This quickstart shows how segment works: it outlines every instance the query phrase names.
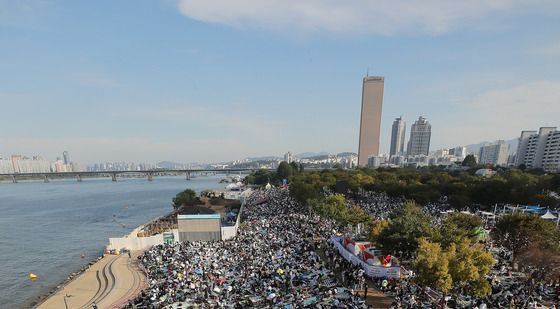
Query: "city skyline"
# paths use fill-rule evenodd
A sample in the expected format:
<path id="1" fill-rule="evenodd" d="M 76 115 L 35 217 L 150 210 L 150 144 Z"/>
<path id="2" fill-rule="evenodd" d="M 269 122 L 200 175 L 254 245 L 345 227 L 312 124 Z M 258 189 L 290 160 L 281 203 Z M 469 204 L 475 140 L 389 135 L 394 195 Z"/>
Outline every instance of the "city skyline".
<path id="1" fill-rule="evenodd" d="M 435 128 L 430 148 L 435 149 L 517 137 L 524 128 L 557 125 L 555 115 L 560 114 L 560 44 L 557 20 L 560 4 L 554 1 L 537 1 L 530 4 L 507 0 L 496 4 L 480 1 L 451 5 L 439 0 L 429 4 L 417 1 L 407 2 L 411 10 L 403 10 L 400 1 L 377 6 L 353 2 L 311 1 L 305 9 L 287 2 L 270 2 L 276 9 L 263 11 L 257 2 L 247 1 L 232 8 L 230 2 L 166 1 L 142 3 L 101 1 L 95 3 L 67 2 L 0 1 L 0 27 L 4 34 L 0 39 L 0 69 L 10 73 L 0 76 L 0 107 L 10 114 L 0 124 L 2 154 L 39 154 L 50 159 L 67 149 L 78 162 L 121 161 L 151 162 L 165 160 L 184 162 L 219 161 L 235 158 L 285 153 L 285 149 L 328 152 L 357 151 L 360 114 L 360 80 L 367 73 L 386 76 L 380 151 L 389 154 L 391 123 L 398 114 L 409 120 L 425 114 Z"/>

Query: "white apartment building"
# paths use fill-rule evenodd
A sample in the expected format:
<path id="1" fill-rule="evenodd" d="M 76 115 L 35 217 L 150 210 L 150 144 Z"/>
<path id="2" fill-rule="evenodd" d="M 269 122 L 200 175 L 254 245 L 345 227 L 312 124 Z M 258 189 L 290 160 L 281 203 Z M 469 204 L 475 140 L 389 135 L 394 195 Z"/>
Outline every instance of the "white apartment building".
<path id="1" fill-rule="evenodd" d="M 400 155 L 404 153 L 404 145 L 406 128 L 406 124 L 401 115 L 401 117 L 395 119 L 392 126 L 391 142 L 390 149 L 390 156 Z"/>
<path id="2" fill-rule="evenodd" d="M 479 164 L 490 164 L 496 166 L 506 166 L 508 161 L 509 153 L 509 145 L 502 140 L 501 140 L 492 144 L 483 146 L 480 148 L 479 155 Z"/>
<path id="3" fill-rule="evenodd" d="M 431 126 L 429 122 L 423 117 L 419 117 L 419 119 L 412 125 L 407 150 L 407 155 L 410 156 L 425 155 L 426 157 L 429 153 L 430 142 L 431 136 Z"/>
<path id="4" fill-rule="evenodd" d="M 449 150 L 449 154 L 461 159 L 462 160 L 466 157 L 467 153 L 467 151 L 466 147 L 462 146 L 460 146 L 450 149 Z"/>
<path id="5" fill-rule="evenodd" d="M 14 173 L 13 165 L 11 160 L 9 159 L 4 159 L 0 158 L 0 173 L 5 174 L 9 174 Z"/>
<path id="6" fill-rule="evenodd" d="M 31 158 L 26 157 L 19 155 L 15 155 L 11 157 L 12 168 L 14 173 L 46 173 L 51 172 L 51 165 L 49 161 L 45 160 L 38 156 Z"/>
<path id="7" fill-rule="evenodd" d="M 544 170 L 548 172 L 560 172 L 560 131 L 555 131 L 548 134 L 548 135 L 545 147 L 542 164 Z"/>
<path id="8" fill-rule="evenodd" d="M 523 165 L 527 168 L 542 168 L 547 172 L 560 172 L 560 131 L 558 131 L 556 127 L 541 127 L 538 132 L 536 131 L 522 131 L 519 139 L 519 143 L 516 156 L 515 165 L 519 166 Z"/>
<path id="9" fill-rule="evenodd" d="M 293 162 L 293 156 L 291 152 L 287 152 L 286 154 L 285 152 L 284 158 L 284 162 L 285 160 L 288 164 L 289 163 Z"/>

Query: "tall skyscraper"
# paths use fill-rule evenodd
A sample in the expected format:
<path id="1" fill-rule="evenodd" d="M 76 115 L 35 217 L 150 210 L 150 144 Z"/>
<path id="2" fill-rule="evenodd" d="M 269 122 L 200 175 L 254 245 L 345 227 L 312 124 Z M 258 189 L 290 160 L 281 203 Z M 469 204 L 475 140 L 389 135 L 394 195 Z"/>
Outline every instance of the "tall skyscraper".
<path id="1" fill-rule="evenodd" d="M 410 138 L 408 144 L 407 153 L 409 156 L 424 155 L 428 156 L 431 136 L 431 125 L 424 117 L 420 116 L 418 120 L 411 126 Z"/>
<path id="2" fill-rule="evenodd" d="M 366 76 L 363 80 L 361 113 L 360 132 L 358 156 L 358 166 L 367 166 L 369 156 L 379 156 L 379 149 L 381 122 L 382 107 L 384 84 L 384 77 L 374 76 Z"/>
<path id="3" fill-rule="evenodd" d="M 390 151 L 390 156 L 401 154 L 404 152 L 404 142 L 405 138 L 406 124 L 404 120 L 400 117 L 395 119 L 392 126 L 391 142 Z"/>
<path id="4" fill-rule="evenodd" d="M 64 151 L 63 154 L 63 161 L 65 165 L 71 164 L 70 163 L 69 153 L 68 151 Z"/>

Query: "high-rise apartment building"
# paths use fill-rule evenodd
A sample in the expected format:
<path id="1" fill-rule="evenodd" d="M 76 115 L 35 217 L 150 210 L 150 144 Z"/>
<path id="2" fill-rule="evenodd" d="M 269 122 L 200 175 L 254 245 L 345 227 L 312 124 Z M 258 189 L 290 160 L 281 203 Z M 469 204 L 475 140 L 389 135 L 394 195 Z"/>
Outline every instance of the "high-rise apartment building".
<path id="1" fill-rule="evenodd" d="M 391 142 L 390 149 L 390 156 L 400 155 L 404 153 L 404 144 L 406 128 L 406 124 L 404 120 L 400 117 L 395 119 L 392 126 Z"/>
<path id="2" fill-rule="evenodd" d="M 449 149 L 449 155 L 451 155 L 461 159 L 463 159 L 466 157 L 467 153 L 466 147 L 462 146 L 458 146 L 451 149 Z"/>
<path id="3" fill-rule="evenodd" d="M 13 164 L 11 159 L 8 159 L 0 158 L 0 173 L 5 173 L 7 174 L 14 173 L 14 171 Z"/>
<path id="4" fill-rule="evenodd" d="M 418 120 L 411 126 L 410 137 L 408 144 L 407 151 L 407 155 L 412 156 L 423 155 L 427 156 L 429 152 L 430 141 L 431 137 L 431 125 L 424 117 L 420 116 Z"/>
<path id="5" fill-rule="evenodd" d="M 286 152 L 288 153 L 285 153 L 284 157 L 284 161 L 288 163 L 291 163 L 293 160 L 293 156 L 291 152 Z"/>
<path id="6" fill-rule="evenodd" d="M 367 166 L 369 156 L 379 156 L 379 151 L 381 120 L 384 85 L 384 77 L 374 76 L 368 76 L 363 79 L 362 98 L 361 115 L 358 160 L 358 166 Z"/>
<path id="7" fill-rule="evenodd" d="M 69 153 L 68 151 L 64 151 L 63 154 L 63 161 L 65 165 L 69 165 L 71 162 L 70 163 Z"/>
<path id="8" fill-rule="evenodd" d="M 496 166 L 506 166 L 508 161 L 509 153 L 509 145 L 503 139 L 492 144 L 486 145 L 481 147 L 479 153 L 479 164 L 490 164 Z"/>
<path id="9" fill-rule="evenodd" d="M 556 173 L 560 172 L 560 131 L 555 131 L 548 134 L 547 140 L 543 157 L 542 166 L 545 171 L 550 172 L 556 172 Z"/>
<path id="10" fill-rule="evenodd" d="M 32 158 L 25 157 L 21 155 L 12 155 L 11 158 L 12 165 L 12 169 L 14 173 L 46 173 L 51 172 L 51 164 L 49 161 L 45 160 L 39 156 L 35 156 Z"/>
<path id="11" fill-rule="evenodd" d="M 519 140 L 516 156 L 515 165 L 519 166 L 523 165 L 527 168 L 541 168 L 548 172 L 560 172 L 560 131 L 558 131 L 556 127 L 541 127 L 538 132 L 536 131 L 522 131 Z"/>

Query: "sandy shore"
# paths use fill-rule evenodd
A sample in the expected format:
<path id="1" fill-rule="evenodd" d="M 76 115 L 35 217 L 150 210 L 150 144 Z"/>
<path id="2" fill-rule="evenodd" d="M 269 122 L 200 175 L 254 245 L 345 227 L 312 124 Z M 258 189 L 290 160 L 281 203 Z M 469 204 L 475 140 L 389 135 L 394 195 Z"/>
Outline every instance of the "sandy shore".
<path id="1" fill-rule="evenodd" d="M 146 285 L 145 275 L 138 267 L 136 258 L 137 254 L 132 254 L 130 258 L 127 253 L 119 255 L 106 255 L 74 279 L 52 294 L 35 308 L 41 309 L 78 308 L 91 308 L 93 301 L 101 308 L 118 308 L 127 303 L 128 300 L 135 297 Z"/>
<path id="2" fill-rule="evenodd" d="M 32 303 L 33 308 L 65 308 L 63 296 L 67 294 L 71 296 L 66 299 L 69 308 L 82 308 L 74 303 L 88 300 L 83 297 L 89 294 L 93 297 L 90 290 L 99 288 L 97 281 L 97 273 L 94 278 L 94 282 L 90 273 L 102 270 L 115 258 L 120 257 L 115 255 L 104 255 L 93 260 L 86 265 L 80 270 L 71 274 L 64 282 L 48 293 L 40 296 Z M 142 252 L 132 252 L 132 258 L 127 263 L 121 262 L 116 262 L 112 265 L 111 270 L 116 281 L 122 281 L 130 279 L 134 279 L 131 283 L 135 285 L 134 280 L 138 281 L 141 288 L 145 288 L 145 275 L 138 267 L 136 258 Z M 116 298 L 127 299 L 132 298 L 133 295 L 114 293 L 109 296 L 108 294 L 102 305 L 111 305 L 106 303 Z M 136 234 L 146 225 L 156 220 L 161 217 L 157 217 L 137 227 L 125 236 L 130 237 Z M 102 284 L 105 285 L 102 271 L 99 275 Z M 128 258 L 128 254 L 125 253 L 122 257 Z M 110 273 L 106 276 L 112 280 Z M 106 308 L 101 306 L 97 301 L 99 308 Z M 116 278 L 122 274 L 123 278 Z M 135 292 L 138 294 L 141 289 Z M 91 308 L 91 305 L 85 308 Z M 74 301 L 73 297 L 77 297 Z M 125 268 L 129 270 L 122 270 Z"/>

